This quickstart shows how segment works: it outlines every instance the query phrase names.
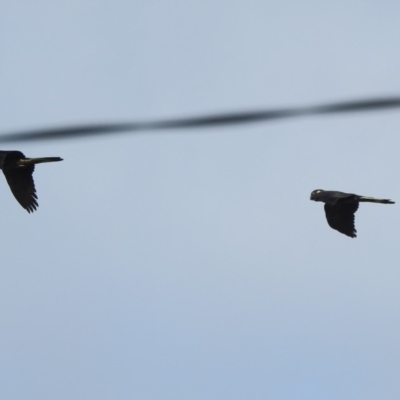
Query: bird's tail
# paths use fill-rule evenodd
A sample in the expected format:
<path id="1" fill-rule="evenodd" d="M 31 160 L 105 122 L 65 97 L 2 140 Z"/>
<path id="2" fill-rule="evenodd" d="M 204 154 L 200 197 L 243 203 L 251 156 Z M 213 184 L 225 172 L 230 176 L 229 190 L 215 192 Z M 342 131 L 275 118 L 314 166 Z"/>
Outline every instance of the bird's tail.
<path id="1" fill-rule="evenodd" d="M 390 204 L 394 204 L 396 203 L 388 199 L 381 199 L 370 197 L 362 196 L 357 200 L 360 202 L 368 202 L 375 203 Z"/>
<path id="2" fill-rule="evenodd" d="M 40 158 L 24 158 L 18 161 L 20 166 L 25 166 L 37 164 L 41 163 L 54 162 L 62 161 L 63 159 L 59 157 L 44 157 Z"/>

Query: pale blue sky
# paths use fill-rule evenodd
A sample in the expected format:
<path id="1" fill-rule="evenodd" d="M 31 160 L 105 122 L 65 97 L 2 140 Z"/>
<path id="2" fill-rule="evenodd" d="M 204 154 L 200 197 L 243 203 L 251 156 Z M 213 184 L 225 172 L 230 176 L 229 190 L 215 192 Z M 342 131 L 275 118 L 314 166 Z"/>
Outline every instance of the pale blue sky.
<path id="1" fill-rule="evenodd" d="M 339 190 L 400 201 L 399 110 L 385 112 L 321 117 L 211 129 L 120 135 L 52 142 L 24 143 L 3 148 L 20 150 L 29 156 L 62 156 L 63 163 L 38 166 L 35 175 L 40 208 L 30 216 L 13 199 L 5 180 L 0 180 L 2 257 L 0 287 L 0 397 L 9 400 L 131 399 L 140 400 L 274 400 L 399 399 L 400 329 L 399 206 L 362 204 L 355 218 L 359 237 L 353 240 L 327 227 L 322 205 L 308 200 L 311 190 L 318 188 Z M 28 129 L 94 122 L 117 122 L 180 117 L 222 112 L 309 105 L 359 98 L 400 94 L 399 18 L 400 3 L 371 1 L 302 2 L 244 1 L 106 1 L 2 0 L 0 16 L 0 134 Z"/>

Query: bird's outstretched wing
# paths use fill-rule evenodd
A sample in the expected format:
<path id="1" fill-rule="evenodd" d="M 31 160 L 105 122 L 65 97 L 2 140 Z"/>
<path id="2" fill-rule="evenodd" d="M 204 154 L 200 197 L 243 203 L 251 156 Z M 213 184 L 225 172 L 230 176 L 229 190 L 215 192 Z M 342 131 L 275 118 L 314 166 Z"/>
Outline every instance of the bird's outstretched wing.
<path id="1" fill-rule="evenodd" d="M 350 237 L 354 238 L 356 237 L 355 220 L 355 213 L 357 210 L 359 205 L 358 202 L 354 202 L 344 203 L 339 202 L 334 205 L 329 204 L 325 204 L 324 207 L 327 221 L 330 227 Z"/>
<path id="2" fill-rule="evenodd" d="M 34 165 L 21 168 L 2 169 L 5 176 L 9 186 L 14 196 L 21 206 L 25 209 L 30 213 L 35 211 L 38 206 L 36 191 L 32 174 L 34 170 Z"/>

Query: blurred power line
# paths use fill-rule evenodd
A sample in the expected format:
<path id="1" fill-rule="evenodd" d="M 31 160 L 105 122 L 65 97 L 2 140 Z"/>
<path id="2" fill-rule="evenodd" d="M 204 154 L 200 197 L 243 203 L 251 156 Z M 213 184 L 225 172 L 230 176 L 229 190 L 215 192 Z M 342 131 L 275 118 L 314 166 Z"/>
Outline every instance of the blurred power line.
<path id="1" fill-rule="evenodd" d="M 89 136 L 112 134 L 120 132 L 136 132 L 178 129 L 205 128 L 264 121 L 270 121 L 295 117 L 345 113 L 356 112 L 365 112 L 382 110 L 400 107 L 400 97 L 389 97 L 333 103 L 308 107 L 302 107 L 268 110 L 239 112 L 164 120 L 143 122 L 111 123 L 92 124 L 62 127 L 57 128 L 37 129 L 11 133 L 0 135 L 0 142 L 4 143 L 75 138 Z"/>

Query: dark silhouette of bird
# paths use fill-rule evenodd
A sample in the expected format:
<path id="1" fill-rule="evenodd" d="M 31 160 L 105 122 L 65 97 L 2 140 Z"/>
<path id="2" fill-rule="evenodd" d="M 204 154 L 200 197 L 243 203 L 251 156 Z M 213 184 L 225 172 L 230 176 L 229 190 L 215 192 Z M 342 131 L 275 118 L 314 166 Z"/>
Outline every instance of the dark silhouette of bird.
<path id="1" fill-rule="evenodd" d="M 31 158 L 26 158 L 22 152 L 18 151 L 0 151 L 0 169 L 2 169 L 8 184 L 14 196 L 21 206 L 28 211 L 28 213 L 34 212 L 38 208 L 37 196 L 33 178 L 33 175 L 35 164 L 50 162 L 62 161 L 63 159 L 59 157 Z"/>
<path id="2" fill-rule="evenodd" d="M 326 191 L 318 189 L 311 192 L 310 200 L 319 201 L 325 203 L 324 207 L 327 221 L 330 227 L 350 237 L 355 238 L 356 236 L 355 221 L 355 212 L 357 211 L 360 202 L 366 202 L 386 204 L 394 204 L 393 201 L 386 199 L 380 199 L 336 191 Z"/>

